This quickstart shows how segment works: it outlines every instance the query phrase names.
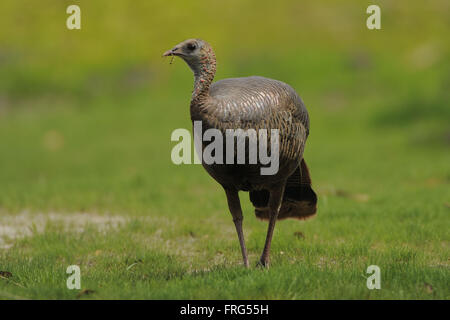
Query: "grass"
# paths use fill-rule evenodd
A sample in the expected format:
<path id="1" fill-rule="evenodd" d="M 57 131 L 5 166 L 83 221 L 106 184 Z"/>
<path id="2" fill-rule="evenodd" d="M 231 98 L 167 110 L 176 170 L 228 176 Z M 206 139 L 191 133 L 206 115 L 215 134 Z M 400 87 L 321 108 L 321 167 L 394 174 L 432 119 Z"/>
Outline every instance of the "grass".
<path id="1" fill-rule="evenodd" d="M 5 69 L 0 79 L 0 272 L 0 299 L 336 299 L 450 299 L 449 240 L 450 164 L 448 121 L 448 62 L 444 62 L 448 47 L 445 41 L 435 46 L 427 35 L 441 25 L 438 19 L 423 24 L 416 35 L 400 24 L 389 26 L 393 31 L 375 34 L 356 31 L 353 20 L 359 9 L 335 8 L 350 25 L 327 26 L 332 19 L 313 21 L 322 6 L 310 4 L 303 9 L 310 13 L 311 33 L 291 26 L 304 20 L 291 17 L 280 25 L 287 46 L 277 47 L 278 41 L 264 30 L 252 39 L 231 39 L 210 22 L 209 38 L 217 34 L 218 78 L 256 74 L 284 80 L 297 89 L 310 111 L 311 131 L 305 154 L 319 199 L 317 217 L 307 221 L 281 221 L 276 225 L 269 271 L 254 267 L 264 246 L 267 224 L 256 219 L 246 193 L 240 193 L 244 212 L 244 229 L 252 268 L 243 269 L 239 245 L 223 191 L 199 165 L 175 166 L 170 159 L 172 130 L 191 127 L 188 105 L 192 81 L 190 72 L 181 61 L 161 63 L 159 56 L 168 46 L 154 34 L 150 36 L 159 46 L 151 46 L 137 36 L 120 39 L 107 32 L 101 42 L 91 26 L 81 37 L 36 47 L 24 30 L 18 29 L 16 39 L 0 34 L 9 50 L 2 49 Z M 81 267 L 81 290 L 67 290 L 67 266 L 75 264 Z M 381 290 L 368 290 L 366 268 L 377 264 L 381 270 Z M 56 34 L 39 34 L 44 39 L 60 36 L 51 18 L 49 24 L 32 20 Z M 168 47 L 187 36 L 171 29 L 163 31 L 171 40 Z M 399 8 L 386 5 L 386 29 Z M 408 10 L 419 17 L 436 15 L 411 5 Z M 137 15 L 129 30 L 141 30 L 144 13 Z M 81 57 L 77 59 L 49 47 L 71 48 Z M 309 46 L 289 42 L 290 37 L 312 40 Z M 286 1 L 275 16 L 286 16 L 291 3 Z M 95 22 L 101 31 L 110 21 L 104 17 Z M 161 12 L 160 19 L 148 23 L 157 24 L 164 21 L 163 15 L 184 10 Z M 264 6 L 252 21 L 268 12 Z M 104 8 L 110 13 L 119 12 L 115 6 Z M 95 42 L 106 46 L 96 53 Z M 130 45 L 137 49 L 131 53 L 123 53 Z M 21 53 L 28 64 L 17 58 L 16 51 Z M 159 54 L 148 67 L 146 60 Z M 3 9 L 12 11 L 13 1 Z M 189 32 L 201 30 L 195 24 Z M 355 49 L 352 40 L 362 46 Z M 59 14 L 52 8 L 52 16 Z"/>
<path id="2" fill-rule="evenodd" d="M 102 216 L 117 215 L 125 218 L 119 227 L 102 231 L 94 224 L 72 232 L 69 223 L 47 222 L 43 231 L 11 241 L 14 247 L 0 251 L 0 268 L 13 274 L 9 281 L 2 278 L 0 296 L 4 298 L 76 298 L 80 291 L 65 288 L 67 266 L 73 264 L 81 266 L 83 288 L 95 291 L 85 298 L 195 298 L 290 299 L 313 298 L 365 299 L 390 298 L 449 298 L 448 198 L 449 194 L 448 150 L 439 140 L 435 145 L 415 140 L 418 132 L 427 133 L 436 128 L 436 118 L 410 128 L 372 125 L 372 111 L 353 108 L 354 116 L 350 119 L 337 112 L 320 111 L 311 105 L 312 131 L 305 157 L 309 163 L 319 197 L 318 216 L 306 222 L 284 221 L 277 223 L 270 270 L 242 268 L 238 243 L 222 189 L 198 166 L 176 166 L 170 162 L 170 129 L 189 126 L 185 97 L 169 98 L 166 115 L 158 109 L 165 97 L 143 93 L 123 101 L 93 101 L 94 107 L 56 106 L 38 113 L 23 110 L 13 111 L 1 121 L 1 171 L 0 201 L 6 222 L 25 209 L 34 212 L 56 212 L 63 217 L 80 211 Z M 247 194 L 241 194 L 245 212 L 245 230 L 252 266 L 256 263 L 264 242 L 266 224 L 254 218 Z M 382 290 L 371 291 L 366 288 L 365 269 L 372 264 L 380 266 L 382 273 Z M 155 106 L 147 105 L 153 99 Z"/>

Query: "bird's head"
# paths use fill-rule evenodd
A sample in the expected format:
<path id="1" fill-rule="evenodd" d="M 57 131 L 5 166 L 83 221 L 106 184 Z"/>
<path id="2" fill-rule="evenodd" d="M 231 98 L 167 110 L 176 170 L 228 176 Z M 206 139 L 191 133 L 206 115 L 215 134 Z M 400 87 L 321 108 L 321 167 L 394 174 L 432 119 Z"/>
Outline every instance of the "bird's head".
<path id="1" fill-rule="evenodd" d="M 177 56 L 183 59 L 190 67 L 195 73 L 200 72 L 202 67 L 207 66 L 210 64 L 215 64 L 215 56 L 213 51 L 210 45 L 206 41 L 199 39 L 188 39 L 178 44 L 171 49 L 167 51 L 163 54 L 163 57 L 172 56 Z"/>

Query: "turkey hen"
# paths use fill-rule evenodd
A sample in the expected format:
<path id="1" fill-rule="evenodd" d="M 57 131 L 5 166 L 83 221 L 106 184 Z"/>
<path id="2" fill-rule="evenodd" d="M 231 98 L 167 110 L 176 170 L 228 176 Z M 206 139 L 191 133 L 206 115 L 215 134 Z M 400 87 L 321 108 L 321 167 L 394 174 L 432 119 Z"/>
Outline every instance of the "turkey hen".
<path id="1" fill-rule="evenodd" d="M 213 83 L 216 67 L 215 53 L 207 42 L 199 39 L 190 39 L 180 43 L 162 55 L 181 57 L 187 63 L 194 73 L 194 86 L 190 106 L 190 112 L 192 123 L 201 122 L 201 138 L 206 130 L 211 129 L 219 130 L 225 137 L 230 129 L 257 132 L 256 138 L 260 143 L 262 138 L 268 138 L 265 144 L 259 144 L 259 149 L 271 155 L 277 153 L 278 166 L 273 173 L 263 174 L 262 168 L 267 168 L 267 163 L 238 161 L 238 144 L 232 144 L 232 149 L 227 149 L 225 139 L 223 143 L 225 151 L 222 158 L 231 159 L 236 161 L 217 161 L 213 162 L 202 160 L 203 167 L 225 190 L 229 209 L 232 215 L 240 243 L 244 265 L 249 266 L 242 225 L 243 217 L 238 191 L 248 191 L 257 217 L 269 221 L 265 245 L 259 263 L 263 266 L 268 267 L 271 242 L 276 220 L 288 218 L 305 219 L 315 215 L 317 207 L 317 197 L 311 186 L 310 174 L 303 156 L 304 147 L 309 133 L 309 117 L 305 105 L 294 89 L 286 83 L 268 78 L 254 76 L 250 77 L 224 79 Z M 246 159 L 251 159 L 250 136 L 246 136 L 245 155 Z M 201 153 L 208 147 L 208 141 L 202 141 L 200 145 Z M 264 131 L 266 136 L 258 134 Z"/>

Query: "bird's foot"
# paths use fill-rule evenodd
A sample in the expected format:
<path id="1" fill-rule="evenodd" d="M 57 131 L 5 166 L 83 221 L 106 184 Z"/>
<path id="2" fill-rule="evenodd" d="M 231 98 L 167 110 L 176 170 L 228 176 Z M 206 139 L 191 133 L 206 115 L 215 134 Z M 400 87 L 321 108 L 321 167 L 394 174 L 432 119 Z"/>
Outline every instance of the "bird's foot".
<path id="1" fill-rule="evenodd" d="M 265 259 L 261 258 L 258 262 L 256 266 L 261 268 L 268 269 L 269 269 L 269 259 Z"/>

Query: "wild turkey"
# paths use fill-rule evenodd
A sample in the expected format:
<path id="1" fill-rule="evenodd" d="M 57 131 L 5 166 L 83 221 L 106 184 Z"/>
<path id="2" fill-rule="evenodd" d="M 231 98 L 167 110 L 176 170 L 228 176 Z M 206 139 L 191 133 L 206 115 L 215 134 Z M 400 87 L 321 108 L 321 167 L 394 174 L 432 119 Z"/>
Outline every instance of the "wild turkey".
<path id="1" fill-rule="evenodd" d="M 269 224 L 264 248 L 259 263 L 263 266 L 268 266 L 271 241 L 276 220 L 287 218 L 305 219 L 316 214 L 317 198 L 311 187 L 311 179 L 303 155 L 304 146 L 309 133 L 309 116 L 301 99 L 292 87 L 280 81 L 257 76 L 225 79 L 212 83 L 216 70 L 216 58 L 211 46 L 205 41 L 198 39 L 190 39 L 180 43 L 162 55 L 165 56 L 177 56 L 183 59 L 193 71 L 195 81 L 190 106 L 191 121 L 202 121 L 202 130 L 214 128 L 225 134 L 226 129 L 268 129 L 279 129 L 279 171 L 272 175 L 261 175 L 262 164 L 238 164 L 202 163 L 207 172 L 224 188 L 228 204 L 237 232 L 240 243 L 244 264 L 248 268 L 248 259 L 242 227 L 243 218 L 238 191 L 249 191 L 251 201 L 255 208 L 257 218 L 269 220 Z M 209 144 L 202 141 L 202 150 Z M 246 145 L 246 153 L 250 152 Z"/>

